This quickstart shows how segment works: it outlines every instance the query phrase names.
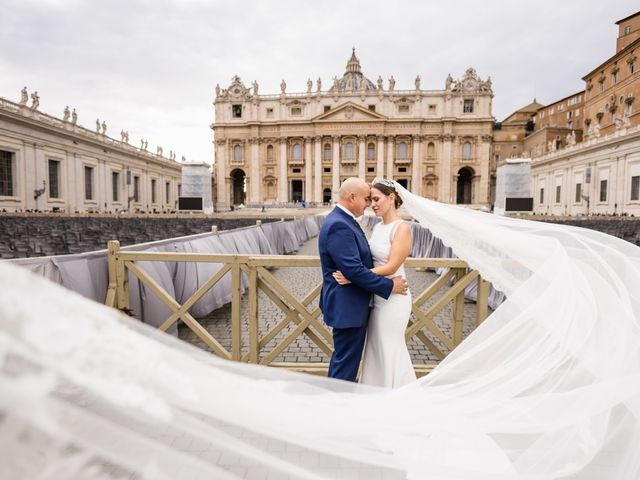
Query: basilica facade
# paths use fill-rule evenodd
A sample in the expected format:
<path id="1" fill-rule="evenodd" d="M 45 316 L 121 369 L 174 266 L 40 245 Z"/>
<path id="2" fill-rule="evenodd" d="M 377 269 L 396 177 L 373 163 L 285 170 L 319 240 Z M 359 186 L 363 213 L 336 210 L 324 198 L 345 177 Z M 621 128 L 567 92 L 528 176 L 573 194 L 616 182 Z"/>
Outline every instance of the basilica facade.
<path id="1" fill-rule="evenodd" d="M 385 82 L 380 76 L 375 83 L 363 75 L 355 50 L 347 62 L 345 74 L 323 89 L 322 79 L 308 80 L 306 92 L 288 94 L 285 80 L 280 85 L 281 93 L 262 95 L 256 80 L 248 88 L 237 75 L 227 88 L 216 87 L 214 134 L 215 154 L 214 175 L 216 210 L 223 211 L 240 204 L 254 206 L 304 201 L 309 204 L 331 203 L 342 180 L 355 176 L 371 181 L 376 177 L 393 178 L 415 193 L 435 200 L 486 207 L 490 204 L 491 185 L 495 167 L 491 164 L 492 104 L 493 93 L 490 78 L 483 82 L 471 67 L 458 81 L 448 76 L 443 90 L 422 90 L 420 76 L 416 77 L 414 90 L 396 90 L 393 76 Z"/>

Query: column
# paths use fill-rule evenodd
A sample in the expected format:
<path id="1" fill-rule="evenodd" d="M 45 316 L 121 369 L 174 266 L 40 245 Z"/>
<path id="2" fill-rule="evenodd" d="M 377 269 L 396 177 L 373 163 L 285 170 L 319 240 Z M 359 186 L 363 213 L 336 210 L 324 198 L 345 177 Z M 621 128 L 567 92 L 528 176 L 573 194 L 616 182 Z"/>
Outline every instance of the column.
<path id="1" fill-rule="evenodd" d="M 358 136 L 358 169 L 357 167 L 358 174 L 358 178 L 365 179 L 365 158 L 366 147 L 365 143 L 366 137 L 364 136 Z"/>
<path id="2" fill-rule="evenodd" d="M 312 156 L 312 137 L 305 137 L 305 151 L 304 155 L 305 169 L 305 188 L 304 199 L 307 204 L 312 200 L 313 185 L 312 184 L 312 171 L 313 167 Z"/>
<path id="3" fill-rule="evenodd" d="M 393 176 L 394 168 L 394 159 L 395 153 L 394 149 L 395 147 L 394 140 L 394 136 L 389 135 L 387 138 L 387 148 L 386 173 L 385 178 L 389 179 L 393 179 L 394 175 Z"/>
<path id="4" fill-rule="evenodd" d="M 491 178 L 490 177 L 490 170 L 491 154 L 490 150 L 491 140 L 491 136 L 487 134 L 481 136 L 477 155 L 480 165 L 480 184 L 477 199 L 477 203 L 488 204 L 490 203 L 490 194 L 489 196 Z M 556 194 L 549 189 L 549 193 L 554 195 Z M 545 190 L 545 197 L 547 197 L 546 188 Z"/>
<path id="5" fill-rule="evenodd" d="M 259 152 L 259 138 L 252 138 L 249 140 L 250 150 L 250 174 L 251 178 L 250 189 L 250 203 L 257 204 L 261 202 L 260 191 L 261 182 Z"/>
<path id="6" fill-rule="evenodd" d="M 226 210 L 228 206 L 227 204 L 225 164 L 226 158 L 225 154 L 226 146 L 226 140 L 219 140 L 215 143 L 217 144 L 215 162 L 216 160 L 216 210 L 219 211 Z"/>
<path id="7" fill-rule="evenodd" d="M 412 155 L 412 167 L 411 192 L 417 195 L 422 195 L 422 151 L 421 153 L 422 137 L 419 135 L 413 136 Z"/>
<path id="8" fill-rule="evenodd" d="M 447 134 L 442 136 L 443 145 L 442 143 L 441 172 L 439 186 L 439 200 L 446 203 L 454 203 L 451 191 L 452 179 L 451 164 L 452 146 L 453 136 Z"/>
<path id="9" fill-rule="evenodd" d="M 376 177 L 380 178 L 384 178 L 384 135 L 377 135 L 377 156 L 376 173 Z"/>
<path id="10" fill-rule="evenodd" d="M 285 137 L 280 139 L 279 171 L 278 188 L 278 202 L 284 203 L 288 202 L 288 170 L 287 147 L 287 138 Z"/>
<path id="11" fill-rule="evenodd" d="M 313 201 L 318 203 L 322 203 L 322 137 L 317 135 L 314 139 L 314 190 Z"/>
<path id="12" fill-rule="evenodd" d="M 340 136 L 338 135 L 333 136 L 333 138 L 332 172 L 332 195 L 334 200 L 338 199 L 336 196 L 340 185 Z"/>

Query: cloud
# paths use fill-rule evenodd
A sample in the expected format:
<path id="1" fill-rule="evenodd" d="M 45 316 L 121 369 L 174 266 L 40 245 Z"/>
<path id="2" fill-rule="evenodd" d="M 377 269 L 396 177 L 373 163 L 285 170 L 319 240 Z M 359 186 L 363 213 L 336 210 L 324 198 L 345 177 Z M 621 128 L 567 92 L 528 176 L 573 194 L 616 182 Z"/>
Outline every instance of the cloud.
<path id="1" fill-rule="evenodd" d="M 319 2 L 249 0 L 244 2 L 192 0 L 127 1 L 11 0 L 3 6 L 0 22 L 0 96 L 17 99 L 23 85 L 40 92 L 42 110 L 58 116 L 67 104 L 78 109 L 81 123 L 91 128 L 96 118 L 105 119 L 113 136 L 122 129 L 129 130 L 134 144 L 142 137 L 193 160 L 212 162 L 213 91 L 217 82 L 226 87 L 233 75 L 239 74 L 246 84 L 258 79 L 261 93 L 277 93 L 281 79 L 286 79 L 289 91 L 305 91 L 307 78 L 321 78 L 326 88 L 334 75 L 342 75 L 353 45 L 356 49 L 366 75 L 371 78 L 395 76 L 398 89 L 411 88 L 418 73 L 425 89 L 442 89 L 447 73 L 459 78 L 472 65 L 483 79 L 491 75 L 495 90 L 494 114 L 498 120 L 537 97 L 542 103 L 551 102 L 583 88 L 582 76 L 614 53 L 617 20 L 637 11 L 637 3 L 627 0 L 606 4 L 599 2 L 541 0 L 534 5 L 502 0 L 444 2 L 420 1 L 382 2 L 331 1 Z"/>

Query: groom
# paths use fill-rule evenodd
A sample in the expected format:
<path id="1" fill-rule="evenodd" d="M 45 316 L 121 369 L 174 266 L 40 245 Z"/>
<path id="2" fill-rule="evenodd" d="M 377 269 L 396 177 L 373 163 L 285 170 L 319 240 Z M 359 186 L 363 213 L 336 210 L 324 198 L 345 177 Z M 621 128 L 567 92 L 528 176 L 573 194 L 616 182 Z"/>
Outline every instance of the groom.
<path id="1" fill-rule="evenodd" d="M 355 381 L 365 341 L 370 308 L 373 304 L 372 294 L 376 294 L 386 299 L 393 293 L 406 294 L 407 288 L 406 280 L 399 276 L 390 279 L 374 274 L 371 270 L 373 262 L 367 239 L 355 218 L 363 214 L 370 198 L 370 188 L 364 180 L 357 178 L 348 178 L 342 184 L 339 191 L 339 200 L 336 206 L 328 215 L 319 233 L 319 249 L 323 279 L 320 306 L 324 316 L 324 322 L 333 328 L 334 352 L 330 362 L 329 377 L 351 381 Z M 338 270 L 353 283 L 340 286 L 331 274 Z"/>

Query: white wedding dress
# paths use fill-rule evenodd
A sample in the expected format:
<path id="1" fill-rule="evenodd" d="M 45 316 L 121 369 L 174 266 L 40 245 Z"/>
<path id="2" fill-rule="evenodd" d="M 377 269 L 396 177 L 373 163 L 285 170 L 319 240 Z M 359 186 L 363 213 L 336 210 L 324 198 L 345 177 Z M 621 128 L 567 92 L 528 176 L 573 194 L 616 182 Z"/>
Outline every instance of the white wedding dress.
<path id="1" fill-rule="evenodd" d="M 398 388 L 417 379 L 406 344 L 404 334 L 411 313 L 412 303 L 411 292 L 406 295 L 392 294 L 386 299 L 374 294 L 374 304 L 369 320 L 360 383 L 391 388 Z M 375 267 L 387 263 L 393 237 L 402 219 L 387 224 L 379 223 L 374 227 L 369 243 Z M 404 264 L 398 270 L 387 278 L 398 276 L 406 277 Z"/>

